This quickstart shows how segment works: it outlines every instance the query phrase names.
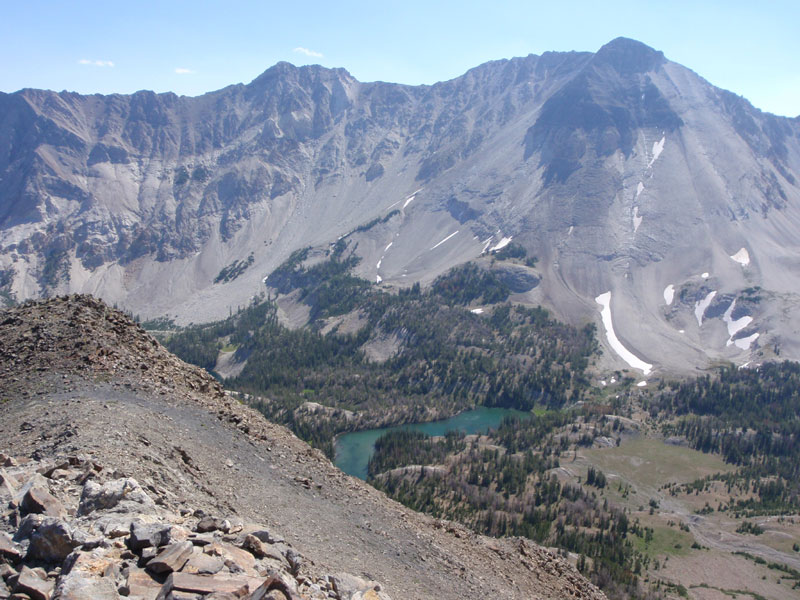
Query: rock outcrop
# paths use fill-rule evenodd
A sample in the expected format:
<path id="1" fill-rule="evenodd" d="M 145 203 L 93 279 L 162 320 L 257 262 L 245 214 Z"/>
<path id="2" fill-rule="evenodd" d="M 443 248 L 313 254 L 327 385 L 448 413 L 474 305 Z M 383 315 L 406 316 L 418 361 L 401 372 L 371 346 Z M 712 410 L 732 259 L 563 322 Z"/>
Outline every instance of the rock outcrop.
<path id="1" fill-rule="evenodd" d="M 764 352 L 800 359 L 797 315 L 800 266 L 795 250 L 800 211 L 800 121 L 762 113 L 743 99 L 716 87 L 642 43 L 620 37 L 595 52 L 553 52 L 483 64 L 450 81 L 427 86 L 359 82 L 344 70 L 279 63 L 247 85 L 234 85 L 194 98 L 148 92 L 105 96 L 32 90 L 0 95 L 0 302 L 10 293 L 20 300 L 69 292 L 94 293 L 147 318 L 166 315 L 182 324 L 222 318 L 264 290 L 263 279 L 301 246 L 324 248 L 347 235 L 358 241 L 359 275 L 387 286 L 426 284 L 443 272 L 513 238 L 539 259 L 541 282 L 535 289 L 522 281 L 518 300 L 547 305 L 572 324 L 601 319 L 595 298 L 610 291 L 618 338 L 647 363 L 685 372 L 719 359 L 746 362 Z M 754 323 L 737 344 L 728 344 L 723 322 L 694 325 L 693 303 L 664 303 L 663 289 L 674 285 L 679 298 L 706 271 L 710 291 L 745 297 L 744 290 L 761 288 L 759 304 L 750 310 Z"/>

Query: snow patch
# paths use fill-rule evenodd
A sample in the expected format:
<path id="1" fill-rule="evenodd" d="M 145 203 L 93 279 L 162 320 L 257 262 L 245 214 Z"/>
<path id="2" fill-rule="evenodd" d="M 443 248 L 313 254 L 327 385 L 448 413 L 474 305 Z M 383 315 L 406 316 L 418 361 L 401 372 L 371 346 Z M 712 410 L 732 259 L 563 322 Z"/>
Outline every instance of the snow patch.
<path id="1" fill-rule="evenodd" d="M 571 225 L 568 230 L 568 236 L 571 236 L 572 232 L 573 232 L 574 226 Z"/>
<path id="2" fill-rule="evenodd" d="M 669 284 L 663 291 L 663 295 L 665 302 L 667 306 L 671 305 L 674 299 L 674 294 L 675 292 L 673 284 Z"/>
<path id="3" fill-rule="evenodd" d="M 405 209 L 415 198 L 417 194 L 421 191 L 422 191 L 422 187 L 416 191 L 409 197 L 406 200 L 402 208 Z"/>
<path id="4" fill-rule="evenodd" d="M 744 246 L 740 250 L 733 255 L 730 256 L 731 259 L 740 264 L 744 267 L 750 264 L 750 258 L 748 250 Z"/>
<path id="5" fill-rule="evenodd" d="M 376 270 L 379 269 L 380 269 L 382 263 L 383 257 L 378 261 L 378 262 L 376 266 Z"/>
<path id="6" fill-rule="evenodd" d="M 513 235 L 509 237 L 503 237 L 495 246 L 490 249 L 490 252 L 494 252 L 499 250 L 503 248 L 509 244 L 512 240 Z"/>
<path id="7" fill-rule="evenodd" d="M 470 312 L 474 314 L 481 314 L 485 311 L 484 310 L 483 308 L 475 308 L 477 309 L 472 309 Z"/>
<path id="8" fill-rule="evenodd" d="M 639 196 L 643 191 L 644 189 L 644 185 L 643 182 L 640 181 L 637 186 L 636 196 L 637 200 Z"/>
<path id="9" fill-rule="evenodd" d="M 701 278 L 706 279 L 708 279 L 710 276 L 709 272 L 705 272 L 701 274 Z"/>
<path id="10" fill-rule="evenodd" d="M 376 278 L 376 283 L 379 284 L 382 282 L 382 279 L 380 275 L 377 275 Z"/>
<path id="11" fill-rule="evenodd" d="M 385 252 L 389 250 L 389 249 L 393 244 L 393 242 L 390 242 L 386 247 L 384 251 Z"/>
<path id="12" fill-rule="evenodd" d="M 639 214 L 638 210 L 639 210 L 638 206 L 635 206 L 633 212 L 633 220 L 634 232 L 636 232 L 641 224 L 643 219 L 643 217 L 639 216 Z"/>
<path id="13" fill-rule="evenodd" d="M 481 254 L 485 253 L 493 238 L 493 236 L 490 236 L 488 239 L 483 242 L 484 244 Z"/>
<path id="14" fill-rule="evenodd" d="M 645 380 L 639 382 L 635 385 L 638 387 L 644 387 L 647 385 L 647 381 Z"/>
<path id="15" fill-rule="evenodd" d="M 434 250 L 435 249 L 456 235 L 459 231 L 460 230 L 456 230 L 456 231 L 445 238 L 432 247 L 430 250 Z"/>
<path id="16" fill-rule="evenodd" d="M 608 383 L 604 380 L 600 380 L 601 387 L 602 386 L 606 386 L 607 384 Z"/>
<path id="17" fill-rule="evenodd" d="M 735 345 L 741 349 L 748 350 L 753 342 L 759 337 L 760 333 L 755 333 L 745 338 L 741 338 L 734 341 Z"/>
<path id="18" fill-rule="evenodd" d="M 659 157 L 663 151 L 665 143 L 665 136 L 658 142 L 654 142 L 652 150 L 653 156 L 651 160 L 648 165 L 648 168 L 652 167 L 652 166 Z"/>
<path id="19" fill-rule="evenodd" d="M 727 325 L 729 335 L 729 339 L 726 343 L 726 346 L 731 346 L 734 342 L 733 337 L 740 331 L 749 325 L 754 319 L 750 316 L 746 315 L 734 321 L 732 318 L 732 314 L 735 306 L 736 300 L 734 300 L 725 312 L 723 316 L 723 320 Z"/>
<path id="20" fill-rule="evenodd" d="M 633 368 L 641 370 L 646 376 L 651 372 L 652 365 L 640 359 L 631 352 L 619 341 L 613 327 L 611 308 L 611 292 L 609 291 L 595 298 L 595 301 L 602 306 L 601 315 L 607 338 L 609 344 L 616 353 L 629 365 Z"/>
<path id="21" fill-rule="evenodd" d="M 698 326 L 701 327 L 702 325 L 704 314 L 706 310 L 715 296 L 717 292 L 712 290 L 703 300 L 696 303 L 694 313 L 698 323 Z"/>

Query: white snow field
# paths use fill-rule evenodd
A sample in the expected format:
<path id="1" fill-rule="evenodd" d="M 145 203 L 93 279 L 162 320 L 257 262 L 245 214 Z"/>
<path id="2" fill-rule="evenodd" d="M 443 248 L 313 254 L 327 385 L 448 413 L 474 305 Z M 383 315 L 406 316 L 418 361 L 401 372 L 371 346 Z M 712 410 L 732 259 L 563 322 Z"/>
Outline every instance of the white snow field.
<path id="1" fill-rule="evenodd" d="M 663 291 L 663 295 L 665 302 L 667 306 L 671 305 L 674 299 L 674 294 L 675 292 L 673 284 L 669 284 Z"/>
<path id="2" fill-rule="evenodd" d="M 504 237 L 494 246 L 490 249 L 490 252 L 494 252 L 499 250 L 503 248 L 509 244 L 512 240 L 513 235 L 509 237 Z"/>
<path id="3" fill-rule="evenodd" d="M 696 303 L 694 313 L 698 323 L 698 326 L 701 327 L 703 322 L 703 318 L 706 310 L 715 296 L 717 292 L 712 290 L 703 300 Z"/>
<path id="4" fill-rule="evenodd" d="M 641 224 L 643 219 L 644 218 L 639 215 L 639 207 L 635 205 L 633 213 L 633 220 L 634 232 L 636 232 Z"/>
<path id="5" fill-rule="evenodd" d="M 754 319 L 750 316 L 746 315 L 734 321 L 732 318 L 732 314 L 735 307 L 736 300 L 733 300 L 723 316 L 723 320 L 727 325 L 729 335 L 729 339 L 726 343 L 726 346 L 730 346 L 734 344 L 734 336 L 740 331 L 749 325 Z"/>
<path id="6" fill-rule="evenodd" d="M 432 247 L 430 250 L 434 250 L 435 249 L 446 242 L 453 237 L 458 233 L 459 233 L 459 230 L 456 230 L 455 232 L 449 235 L 445 238 Z"/>
<path id="7" fill-rule="evenodd" d="M 750 261 L 749 251 L 743 247 L 733 255 L 730 256 L 731 259 L 740 264 L 744 267 L 749 265 Z"/>
<path id="8" fill-rule="evenodd" d="M 618 339 L 613 327 L 611 308 L 611 290 L 596 297 L 595 301 L 601 305 L 601 316 L 606 333 L 607 340 L 612 349 L 631 367 L 642 371 L 647 376 L 652 370 L 652 364 L 647 363 L 639 358 L 626 348 Z"/>
<path id="9" fill-rule="evenodd" d="M 648 165 L 648 168 L 652 167 L 655 162 L 659 157 L 663 151 L 665 143 L 665 136 L 658 142 L 654 142 L 652 150 L 653 156 L 651 160 Z"/>

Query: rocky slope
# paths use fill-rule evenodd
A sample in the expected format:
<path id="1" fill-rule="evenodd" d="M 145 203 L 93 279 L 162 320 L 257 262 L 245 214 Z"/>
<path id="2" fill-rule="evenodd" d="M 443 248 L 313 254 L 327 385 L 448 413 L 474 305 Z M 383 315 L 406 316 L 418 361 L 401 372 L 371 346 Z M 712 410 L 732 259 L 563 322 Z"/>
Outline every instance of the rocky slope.
<path id="1" fill-rule="evenodd" d="M 4 589 L 33 598 L 166 597 L 182 598 L 207 597 L 213 591 L 277 598 L 461 598 L 485 595 L 500 598 L 604 598 L 570 564 L 523 539 L 485 539 L 460 526 L 411 512 L 360 481 L 345 475 L 295 436 L 229 397 L 207 373 L 179 361 L 119 312 L 87 296 L 71 296 L 0 312 L 0 435 L 3 466 L 0 498 L 5 505 L 0 522 L 0 567 Z"/>
<path id="2" fill-rule="evenodd" d="M 146 317 L 169 314 L 184 323 L 222 317 L 263 290 L 263 278 L 300 246 L 325 246 L 350 232 L 359 245 L 359 274 L 388 286 L 430 281 L 445 270 L 514 239 L 540 258 L 541 284 L 516 300 L 547 305 L 574 324 L 592 320 L 607 330 L 608 366 L 626 366 L 648 375 L 650 366 L 678 372 L 724 358 L 744 362 L 773 354 L 800 359 L 797 318 L 800 133 L 799 121 L 764 114 L 637 41 L 617 38 L 595 53 L 548 53 L 484 64 L 451 81 L 420 87 L 355 81 L 345 70 L 278 64 L 247 85 L 236 85 L 195 98 L 141 92 L 128 96 L 89 96 L 33 90 L 0 96 L 0 288 L 20 299 L 70 291 L 92 292 Z"/>

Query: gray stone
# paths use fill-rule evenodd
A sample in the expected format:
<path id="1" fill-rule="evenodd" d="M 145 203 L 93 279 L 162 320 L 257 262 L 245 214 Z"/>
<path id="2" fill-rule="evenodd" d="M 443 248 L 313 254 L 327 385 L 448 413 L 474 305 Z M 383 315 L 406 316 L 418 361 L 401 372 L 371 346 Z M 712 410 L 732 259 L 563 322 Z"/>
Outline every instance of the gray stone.
<path id="1" fill-rule="evenodd" d="M 263 529 L 259 529 L 251 532 L 251 535 L 255 536 L 261 541 L 265 543 L 272 544 L 276 544 L 283 543 L 286 541 L 283 537 L 275 535 L 268 531 Z"/>
<path id="2" fill-rule="evenodd" d="M 84 572 L 75 572 L 62 577 L 56 590 L 56 596 L 61 600 L 118 600 L 120 597 L 113 579 L 105 577 L 93 577 Z"/>
<path id="3" fill-rule="evenodd" d="M 22 500 L 20 507 L 23 514 L 35 513 L 53 517 L 63 517 L 67 514 L 63 506 L 47 489 L 38 486 L 34 486 L 27 491 Z"/>
<path id="4" fill-rule="evenodd" d="M 262 558 L 266 556 L 264 545 L 262 541 L 252 534 L 248 534 L 245 538 L 241 545 L 243 549 L 247 550 L 257 558 Z"/>
<path id="5" fill-rule="evenodd" d="M 228 520 L 205 516 L 200 520 L 194 530 L 199 533 L 206 533 L 218 530 L 222 531 L 226 533 L 230 530 L 231 526 Z"/>
<path id="6" fill-rule="evenodd" d="M 73 532 L 65 522 L 48 516 L 30 536 L 30 544 L 26 558 L 54 563 L 60 563 L 70 554 L 75 547 L 81 545 L 80 541 L 76 540 Z"/>
<path id="7" fill-rule="evenodd" d="M 33 600 L 50 600 L 54 587 L 54 582 L 42 578 L 41 574 L 23 565 L 13 591 L 16 593 L 22 593 L 26 594 Z"/>
<path id="8" fill-rule="evenodd" d="M 4 532 L 0 532 L 0 556 L 12 562 L 17 562 L 22 555 L 22 551 L 18 545 L 14 542 L 12 540 L 10 536 Z"/>
<path id="9" fill-rule="evenodd" d="M 44 522 L 47 517 L 39 514 L 30 514 L 23 518 L 18 527 L 13 539 L 18 542 L 29 539 L 35 530 Z"/>
<path id="10" fill-rule="evenodd" d="M 46 490 L 48 489 L 48 480 L 40 474 L 36 473 L 25 482 L 16 492 L 15 496 L 12 500 L 12 504 L 17 507 L 21 505 L 27 493 L 34 487 Z"/>
<path id="11" fill-rule="evenodd" d="M 180 570 L 186 563 L 192 554 L 193 548 L 191 542 L 186 541 L 169 545 L 147 564 L 147 569 L 154 573 L 168 573 Z"/>
<path id="12" fill-rule="evenodd" d="M 79 504 L 78 516 L 86 515 L 98 510 L 113 510 L 120 512 L 135 510 L 140 511 L 144 507 L 151 509 L 155 507 L 155 503 L 134 478 L 125 478 L 107 482 L 101 485 L 93 481 L 88 481 L 84 487 Z"/>
<path id="13" fill-rule="evenodd" d="M 17 573 L 11 566 L 5 563 L 0 563 L 0 577 L 3 581 L 7 581 L 12 575 L 16 575 Z"/>
<path id="14" fill-rule="evenodd" d="M 158 547 L 167 544 L 170 538 L 170 527 L 160 524 L 148 524 L 138 521 L 134 521 L 130 527 L 130 537 L 128 541 L 129 547 L 134 551 L 150 547 Z"/>
<path id="15" fill-rule="evenodd" d="M 202 575 L 213 575 L 221 571 L 224 566 L 224 562 L 219 558 L 208 555 L 198 551 L 193 553 L 181 571 L 183 572 Z"/>
<path id="16" fill-rule="evenodd" d="M 7 473 L 4 469 L 0 469 L 0 497 L 5 499 L 7 501 L 17 496 L 19 484 L 15 478 Z"/>

